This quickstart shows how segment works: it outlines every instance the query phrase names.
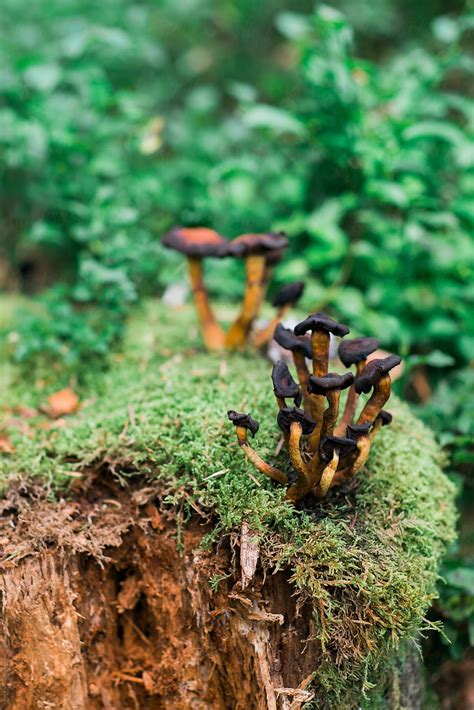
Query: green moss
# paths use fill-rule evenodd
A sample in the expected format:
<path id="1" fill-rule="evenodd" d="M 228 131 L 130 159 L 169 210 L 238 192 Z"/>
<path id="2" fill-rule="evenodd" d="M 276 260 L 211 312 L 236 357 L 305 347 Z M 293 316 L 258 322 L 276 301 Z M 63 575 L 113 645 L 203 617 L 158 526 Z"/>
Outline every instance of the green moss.
<path id="1" fill-rule="evenodd" d="M 435 591 L 439 563 L 448 542 L 454 538 L 454 488 L 442 472 L 443 456 L 429 431 L 395 397 L 390 406 L 395 421 L 378 435 L 365 470 L 358 475 L 356 485 L 333 494 L 313 512 L 298 512 L 283 500 L 283 490 L 253 470 L 236 446 L 233 428 L 224 416 L 228 408 L 250 411 L 262 423 L 254 445 L 264 457 L 271 460 L 278 438 L 268 362 L 250 354 L 211 356 L 197 350 L 199 337 L 189 310 L 168 313 L 153 303 L 131 323 L 125 352 L 107 373 L 91 374 L 80 393 L 84 406 L 62 429 L 46 431 L 33 427 L 33 436 L 16 431 L 11 434 L 17 449 L 15 455 L 1 458 L 0 479 L 4 484 L 11 474 L 42 475 L 53 491 L 86 465 L 102 459 L 111 462 L 123 478 L 138 472 L 162 479 L 169 503 L 215 511 L 216 534 L 240 525 L 244 518 L 260 537 L 264 565 L 291 568 L 293 583 L 299 594 L 313 605 L 324 660 L 316 672 L 317 707 L 355 708 L 366 693 L 368 706 L 379 697 L 387 669 L 402 641 L 416 636 Z M 37 404 L 47 393 L 12 383 L 8 403 Z M 46 381 L 46 387 L 54 388 L 54 372 Z M 187 350 L 180 345 L 186 339 Z"/>

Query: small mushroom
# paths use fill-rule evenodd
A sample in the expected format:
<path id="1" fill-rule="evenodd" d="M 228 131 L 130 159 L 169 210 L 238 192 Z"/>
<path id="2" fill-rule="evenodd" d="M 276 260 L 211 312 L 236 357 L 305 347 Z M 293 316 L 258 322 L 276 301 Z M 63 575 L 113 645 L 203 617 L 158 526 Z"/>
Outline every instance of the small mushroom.
<path id="1" fill-rule="evenodd" d="M 363 373 L 366 363 L 367 357 L 379 347 L 380 341 L 376 338 L 357 338 L 341 341 L 338 350 L 339 357 L 343 364 L 348 368 L 355 364 L 356 367 L 356 377 Z M 346 426 L 352 422 L 356 408 L 358 399 L 358 395 L 353 384 L 348 393 L 343 414 L 337 429 L 337 433 L 341 433 L 345 431 Z"/>
<path id="2" fill-rule="evenodd" d="M 307 465 L 303 459 L 300 445 L 301 437 L 310 435 L 314 429 L 315 423 L 305 411 L 295 407 L 281 409 L 277 418 L 278 425 L 283 432 L 287 444 L 288 454 L 292 465 L 298 476 L 297 481 L 287 490 L 287 498 L 295 501 L 311 489 L 312 484 Z"/>
<path id="3" fill-rule="evenodd" d="M 357 424 L 362 424 L 366 422 L 374 422 L 376 418 L 389 398 L 391 390 L 391 384 L 390 371 L 402 362 L 402 358 L 396 355 L 392 355 L 382 359 L 375 359 L 369 362 L 362 373 L 355 380 L 355 388 L 357 393 L 368 393 L 373 387 L 373 393 L 365 405 L 357 421 Z"/>
<path id="4" fill-rule="evenodd" d="M 302 296 L 305 286 L 304 282 L 296 281 L 285 286 L 278 291 L 273 300 L 272 304 L 277 310 L 276 314 L 266 327 L 255 335 L 254 342 L 257 347 L 260 347 L 270 340 L 278 323 L 283 319 L 288 310 L 296 304 Z"/>
<path id="5" fill-rule="evenodd" d="M 354 381 L 354 377 L 352 373 L 348 372 L 343 375 L 332 373 L 319 377 L 315 376 L 310 376 L 308 384 L 308 392 L 312 394 L 326 397 L 328 401 L 328 407 L 324 412 L 320 436 L 322 438 L 332 435 L 336 424 L 339 412 L 340 393 L 344 389 L 351 386 Z"/>
<path id="6" fill-rule="evenodd" d="M 323 313 L 318 312 L 310 315 L 293 329 L 296 336 L 304 335 L 306 332 L 311 331 L 311 337 L 313 356 L 313 375 L 320 376 L 327 374 L 328 368 L 330 333 L 340 337 L 347 335 L 351 331 L 348 327 L 339 323 L 330 317 Z"/>
<path id="7" fill-rule="evenodd" d="M 370 437 L 372 442 L 378 432 L 383 426 L 387 426 L 391 423 L 393 418 L 391 414 L 387 411 L 382 409 L 379 413 L 375 420 L 371 430 Z"/>
<path id="8" fill-rule="evenodd" d="M 228 418 L 236 428 L 238 442 L 244 453 L 247 457 L 259 471 L 282 484 L 287 484 L 287 476 L 281 470 L 266 463 L 249 444 L 247 433 L 249 430 L 254 437 L 259 428 L 259 423 L 250 416 L 250 414 L 240 413 L 230 409 L 227 413 Z"/>
<path id="9" fill-rule="evenodd" d="M 267 233 L 265 234 L 245 234 L 229 242 L 229 254 L 236 257 L 245 258 L 247 275 L 243 305 L 239 315 L 232 325 L 225 338 L 226 348 L 233 349 L 241 347 L 245 344 L 253 323 L 258 313 L 264 298 L 268 277 L 268 261 L 271 255 L 281 251 L 287 246 L 288 241 L 282 233 Z"/>
<path id="10" fill-rule="evenodd" d="M 349 333 L 349 328 L 339 323 L 325 314 L 319 312 L 310 315 L 295 327 L 294 332 L 296 336 L 303 336 L 306 332 L 311 331 L 311 336 L 313 368 L 313 375 L 319 377 L 326 375 L 328 371 L 329 350 L 330 342 L 330 332 L 338 336 L 343 337 Z M 318 421 L 322 423 L 322 419 L 324 410 L 324 396 L 316 396 L 312 398 L 312 407 L 311 412 L 313 417 Z"/>
<path id="11" fill-rule="evenodd" d="M 292 331 L 283 327 L 280 322 L 275 329 L 273 337 L 280 346 L 292 352 L 293 359 L 302 391 L 306 408 L 311 412 L 311 401 L 307 391 L 307 385 L 309 377 L 309 372 L 306 363 L 306 359 L 312 359 L 312 349 L 310 340 L 306 336 L 299 337 L 294 335 Z"/>
<path id="12" fill-rule="evenodd" d="M 292 377 L 287 365 L 282 359 L 274 365 L 272 371 L 272 380 L 274 389 L 274 393 L 277 399 L 280 410 L 286 406 L 285 399 L 289 398 L 294 400 L 294 403 L 298 408 L 301 403 L 302 395 L 300 388 Z"/>
<path id="13" fill-rule="evenodd" d="M 320 451 L 320 455 L 323 462 L 326 462 L 320 478 L 318 484 L 315 489 L 315 495 L 319 498 L 325 497 L 334 480 L 340 460 L 344 458 L 354 450 L 356 446 L 356 442 L 351 439 L 343 437 L 328 436 L 321 440 Z"/>
<path id="14" fill-rule="evenodd" d="M 208 350 L 217 350 L 223 348 L 225 336 L 224 332 L 218 323 L 211 308 L 203 279 L 202 259 L 206 257 L 216 257 L 221 258 L 227 256 L 229 242 L 214 230 L 202 227 L 191 228 L 175 227 L 162 238 L 163 245 L 186 255 L 188 259 L 189 273 L 192 290 L 203 334 L 204 341 Z"/>

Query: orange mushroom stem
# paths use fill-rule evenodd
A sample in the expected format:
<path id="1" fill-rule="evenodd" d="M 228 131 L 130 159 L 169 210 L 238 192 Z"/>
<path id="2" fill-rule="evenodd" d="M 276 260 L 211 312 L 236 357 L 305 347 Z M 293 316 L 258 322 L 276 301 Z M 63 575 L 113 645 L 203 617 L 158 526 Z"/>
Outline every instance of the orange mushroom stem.
<path id="1" fill-rule="evenodd" d="M 189 272 L 190 282 L 206 348 L 211 351 L 223 349 L 225 338 L 225 333 L 217 321 L 209 302 L 208 295 L 203 279 L 202 259 L 194 257 L 188 257 Z"/>

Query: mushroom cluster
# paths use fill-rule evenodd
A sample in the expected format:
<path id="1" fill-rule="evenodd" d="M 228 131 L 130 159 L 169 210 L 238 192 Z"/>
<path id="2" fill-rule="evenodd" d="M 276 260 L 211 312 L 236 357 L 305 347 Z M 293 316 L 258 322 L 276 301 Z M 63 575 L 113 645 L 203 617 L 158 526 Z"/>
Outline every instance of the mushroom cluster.
<path id="1" fill-rule="evenodd" d="M 262 346 L 271 338 L 274 328 L 290 307 L 298 301 L 305 287 L 301 281 L 283 287 L 272 301 L 276 310 L 275 317 L 266 328 L 252 335 L 252 327 L 257 317 L 264 299 L 272 268 L 280 259 L 288 243 L 286 237 L 281 233 L 245 234 L 229 241 L 212 229 L 175 227 L 162 238 L 163 245 L 187 255 L 188 260 L 190 281 L 206 348 L 212 350 L 241 348 L 251 339 L 256 346 Z M 246 283 L 241 311 L 226 334 L 217 320 L 210 304 L 203 276 L 203 259 L 209 257 L 219 258 L 230 257 L 244 259 L 246 268 Z"/>
<path id="2" fill-rule="evenodd" d="M 330 335 L 344 338 L 350 330 L 323 313 L 314 313 L 298 324 L 292 331 L 278 324 L 274 333 L 275 340 L 285 349 L 291 351 L 298 381 L 294 380 L 286 363 L 282 360 L 275 364 L 272 371 L 273 390 L 279 408 L 277 420 L 288 455 L 288 465 L 285 471 L 265 462 L 252 447 L 248 439 L 248 431 L 255 437 L 260 425 L 250 415 L 231 410 L 226 414 L 236 428 L 238 442 L 243 452 L 261 472 L 287 487 L 286 498 L 294 503 L 308 494 L 324 499 L 330 489 L 352 478 L 365 465 L 373 439 L 382 426 L 389 424 L 392 418 L 383 408 L 390 396 L 391 388 L 390 371 L 401 363 L 401 358 L 395 355 L 367 361 L 368 357 L 378 349 L 379 341 L 375 338 L 357 338 L 340 341 L 338 352 L 341 362 L 348 368 L 355 366 L 355 375 L 349 371 L 342 374 L 328 371 Z M 360 393 L 370 394 L 357 417 L 355 416 Z M 347 388 L 348 392 L 343 413 L 339 419 L 341 392 Z"/>

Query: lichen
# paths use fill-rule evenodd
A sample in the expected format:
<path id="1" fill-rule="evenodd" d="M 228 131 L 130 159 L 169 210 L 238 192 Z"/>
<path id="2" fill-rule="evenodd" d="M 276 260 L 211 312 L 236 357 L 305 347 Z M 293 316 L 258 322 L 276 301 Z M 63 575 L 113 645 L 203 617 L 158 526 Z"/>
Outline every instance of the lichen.
<path id="1" fill-rule="evenodd" d="M 269 363 L 251 353 L 214 355 L 202 353 L 192 316 L 187 309 L 171 312 L 154 303 L 132 320 L 124 353 L 117 358 L 108 372 L 90 373 L 80 391 L 83 408 L 60 428 L 48 431 L 32 424 L 30 432 L 11 431 L 16 454 L 0 458 L 0 480 L 4 486 L 12 475 L 41 476 L 52 491 L 63 487 L 83 468 L 97 461 L 107 461 L 122 479 L 138 474 L 161 479 L 168 504 L 181 506 L 182 510 L 212 511 L 216 523 L 215 536 L 238 528 L 244 520 L 261 542 L 262 562 L 269 569 L 290 568 L 296 593 L 313 605 L 323 661 L 315 671 L 316 707 L 351 708 L 375 703 L 387 679 L 387 670 L 403 642 L 418 635 L 426 610 L 436 593 L 437 569 L 447 544 L 453 539 L 455 522 L 454 487 L 442 472 L 443 456 L 432 435 L 395 396 L 391 401 L 394 424 L 384 428 L 376 439 L 367 464 L 352 484 L 334 492 L 325 500 L 299 511 L 283 499 L 284 490 L 259 474 L 243 458 L 225 414 L 229 408 L 250 411 L 262 423 L 254 445 L 267 460 L 273 461 L 278 438 Z M 12 381 L 7 398 L 9 404 L 36 406 L 57 383 L 55 373 L 45 374 L 45 390 Z"/>

